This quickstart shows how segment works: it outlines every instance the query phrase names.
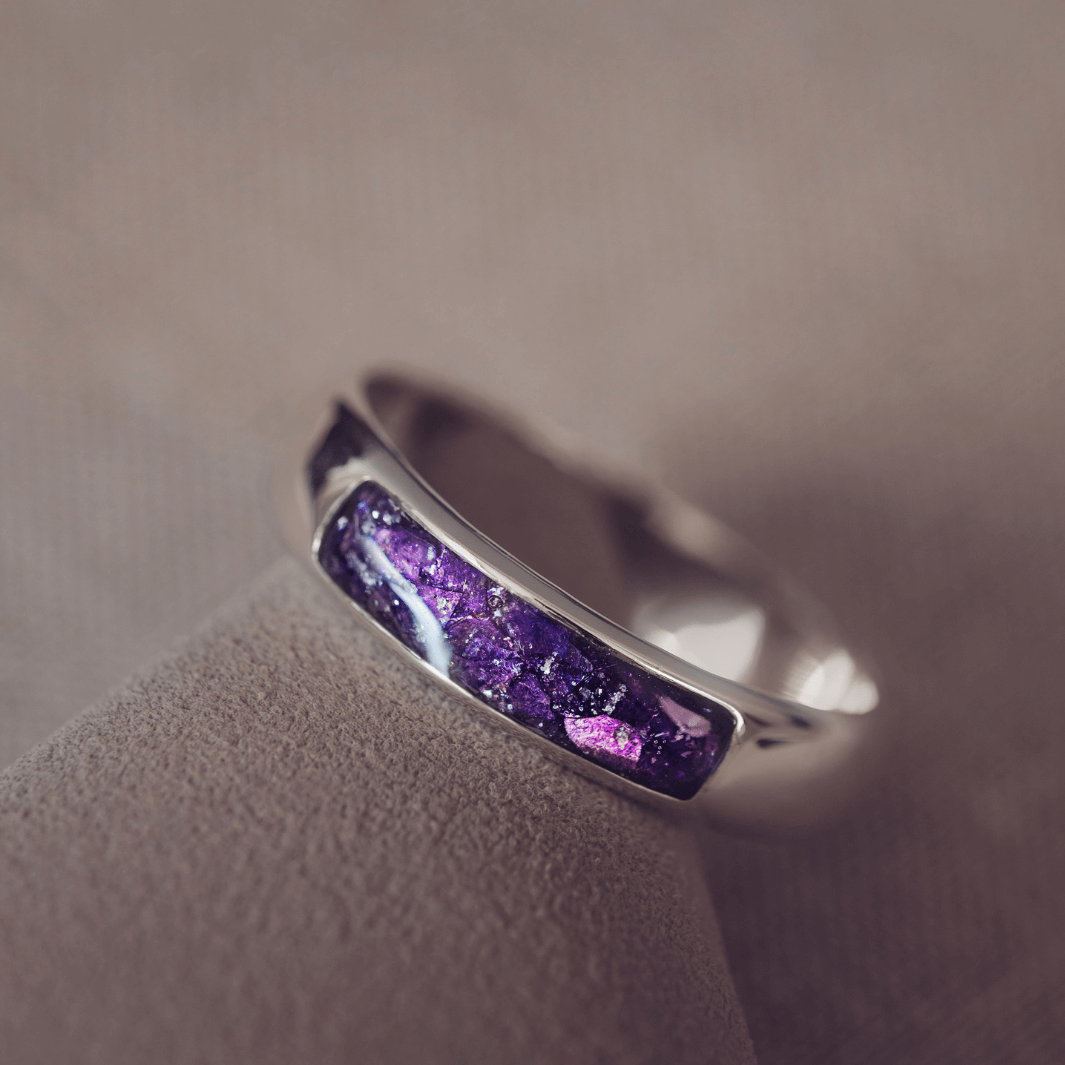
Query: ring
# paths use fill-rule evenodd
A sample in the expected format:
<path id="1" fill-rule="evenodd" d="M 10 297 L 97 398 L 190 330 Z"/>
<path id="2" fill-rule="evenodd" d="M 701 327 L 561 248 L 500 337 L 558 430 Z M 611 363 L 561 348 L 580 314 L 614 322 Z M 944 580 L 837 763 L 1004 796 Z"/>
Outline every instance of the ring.
<path id="1" fill-rule="evenodd" d="M 571 768 L 635 798 L 680 810 L 693 810 L 724 827 L 774 827 L 815 822 L 862 777 L 880 696 L 870 668 L 845 647 L 826 611 L 735 533 L 659 485 L 642 483 L 627 470 L 587 470 L 554 436 L 523 428 L 445 390 L 380 374 L 336 401 L 298 478 L 296 502 L 304 515 L 299 549 L 346 607 L 461 699 Z"/>

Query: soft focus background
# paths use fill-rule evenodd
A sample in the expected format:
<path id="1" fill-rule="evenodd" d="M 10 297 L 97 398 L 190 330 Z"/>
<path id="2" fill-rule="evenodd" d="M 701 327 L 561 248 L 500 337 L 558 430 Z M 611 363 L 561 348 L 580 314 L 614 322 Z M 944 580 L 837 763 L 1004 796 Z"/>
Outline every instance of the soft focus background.
<path id="1" fill-rule="evenodd" d="M 1062 906 L 1065 719 L 1062 715 L 1065 485 L 1065 8 L 1054 0 L 588 3 L 288 3 L 7 0 L 0 15 L 0 757 L 4 766 L 196 624 L 281 553 L 265 492 L 275 443 L 295 396 L 377 364 L 429 369 L 497 402 L 550 420 L 704 503 L 814 586 L 881 666 L 898 729 L 885 774 L 842 823 L 804 842 L 775 847 L 710 837 L 699 842 L 759 1060 L 765 1063 L 1059 1062 L 1065 1059 L 1065 913 Z"/>

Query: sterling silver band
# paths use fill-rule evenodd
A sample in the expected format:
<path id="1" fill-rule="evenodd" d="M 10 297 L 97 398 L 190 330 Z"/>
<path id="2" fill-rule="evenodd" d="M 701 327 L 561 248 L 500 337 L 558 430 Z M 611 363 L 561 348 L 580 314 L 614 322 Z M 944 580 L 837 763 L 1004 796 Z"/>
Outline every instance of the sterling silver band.
<path id="1" fill-rule="evenodd" d="M 390 633 L 391 642 L 467 705 L 528 740 L 555 760 L 627 795 L 679 812 L 692 811 L 726 828 L 771 828 L 815 822 L 849 792 L 862 772 L 878 718 L 879 693 L 869 668 L 845 647 L 826 611 L 750 546 L 712 517 L 657 485 L 641 483 L 626 473 L 591 472 L 546 434 L 488 413 L 482 405 L 396 376 L 377 375 L 342 397 L 350 445 L 341 446 L 331 411 L 313 449 L 309 426 L 300 468 L 284 470 L 278 482 L 289 540 L 356 617 L 381 632 L 389 631 L 331 580 L 318 554 L 324 537 L 361 486 L 372 485 L 399 503 L 434 540 L 567 630 L 599 644 L 652 677 L 730 710 L 736 723 L 718 766 L 690 800 L 671 798 L 577 754 L 494 708 Z"/>

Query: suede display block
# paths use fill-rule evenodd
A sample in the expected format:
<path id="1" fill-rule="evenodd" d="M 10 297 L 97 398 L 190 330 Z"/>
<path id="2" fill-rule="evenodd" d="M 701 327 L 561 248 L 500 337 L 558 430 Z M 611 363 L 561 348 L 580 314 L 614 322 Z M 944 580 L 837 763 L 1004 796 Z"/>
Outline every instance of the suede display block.
<path id="1" fill-rule="evenodd" d="M 682 834 L 653 813 L 557 766 L 451 701 L 342 613 L 296 564 L 286 561 L 191 640 L 43 744 L 0 778 L 0 1021 L 5 1061 L 23 1063 L 343 1063 L 748 1063 L 754 1060 L 695 853 Z"/>

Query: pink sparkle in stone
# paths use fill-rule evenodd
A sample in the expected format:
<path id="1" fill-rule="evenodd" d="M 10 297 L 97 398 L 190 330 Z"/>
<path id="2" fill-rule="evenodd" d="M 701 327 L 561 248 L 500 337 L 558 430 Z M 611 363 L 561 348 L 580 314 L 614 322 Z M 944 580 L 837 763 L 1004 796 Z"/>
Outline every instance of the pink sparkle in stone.
<path id="1" fill-rule="evenodd" d="M 565 727 L 570 740 L 580 749 L 596 760 L 613 767 L 630 768 L 638 761 L 642 748 L 642 743 L 635 729 L 608 714 L 587 718 L 565 717 Z"/>

